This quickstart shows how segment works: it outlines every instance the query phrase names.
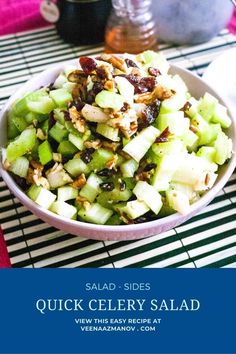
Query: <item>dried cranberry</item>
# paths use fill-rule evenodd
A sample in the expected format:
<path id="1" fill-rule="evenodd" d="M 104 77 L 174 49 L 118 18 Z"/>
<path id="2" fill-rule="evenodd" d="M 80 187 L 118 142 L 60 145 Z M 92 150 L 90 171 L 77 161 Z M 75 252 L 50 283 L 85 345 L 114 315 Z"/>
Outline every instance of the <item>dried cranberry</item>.
<path id="1" fill-rule="evenodd" d="M 151 164 L 147 164 L 144 168 L 143 171 L 146 172 L 148 172 L 155 168 L 156 168 L 157 165 L 154 163 L 149 163 Z"/>
<path id="2" fill-rule="evenodd" d="M 97 172 L 97 175 L 101 177 L 111 177 L 116 174 L 116 171 L 113 169 L 112 169 L 105 168 Z"/>
<path id="3" fill-rule="evenodd" d="M 54 112 L 52 112 L 54 111 L 50 112 L 48 122 L 48 129 L 51 129 L 54 125 L 56 122 L 55 118 L 54 117 Z"/>
<path id="4" fill-rule="evenodd" d="M 158 115 L 160 110 L 160 101 L 157 99 L 143 111 L 141 117 L 141 121 L 139 121 L 139 130 L 144 128 L 148 126 L 154 122 Z"/>
<path id="5" fill-rule="evenodd" d="M 94 59 L 93 59 L 89 57 L 81 57 L 79 60 L 81 67 L 85 74 L 89 75 L 90 73 L 96 69 L 97 65 Z"/>
<path id="6" fill-rule="evenodd" d="M 161 73 L 159 69 L 153 67 L 149 67 L 148 69 L 148 73 L 152 76 L 156 77 L 160 75 L 161 75 Z"/>
<path id="7" fill-rule="evenodd" d="M 80 158 L 83 159 L 81 160 L 87 164 L 88 163 L 92 160 L 92 154 L 94 153 L 95 149 L 93 148 L 89 148 L 84 150 L 81 152 Z"/>
<path id="8" fill-rule="evenodd" d="M 126 58 L 125 61 L 127 65 L 127 67 L 138 67 L 136 63 L 132 60 L 128 58 Z"/>
<path id="9" fill-rule="evenodd" d="M 115 187 L 113 182 L 105 182 L 100 184 L 100 188 L 104 191 L 112 191 Z"/>
<path id="10" fill-rule="evenodd" d="M 143 223 L 148 221 L 148 218 L 145 216 L 141 216 L 139 217 L 134 220 L 134 224 Z"/>
<path id="11" fill-rule="evenodd" d="M 144 86 L 148 91 L 152 91 L 154 88 L 156 84 L 156 78 L 154 77 L 145 77 L 140 80 L 139 85 Z"/>
<path id="12" fill-rule="evenodd" d="M 159 143 L 168 142 L 168 138 L 171 133 L 168 127 L 166 128 L 165 128 L 163 132 L 160 135 L 155 141 L 155 143 Z"/>

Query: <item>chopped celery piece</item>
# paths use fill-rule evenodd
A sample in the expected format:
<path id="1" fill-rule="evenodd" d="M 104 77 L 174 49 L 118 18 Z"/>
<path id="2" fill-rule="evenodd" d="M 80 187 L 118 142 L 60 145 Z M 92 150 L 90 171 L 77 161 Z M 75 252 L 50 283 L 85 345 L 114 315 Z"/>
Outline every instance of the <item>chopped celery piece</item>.
<path id="1" fill-rule="evenodd" d="M 75 188 L 70 186 L 62 186 L 64 187 L 59 187 L 57 191 L 58 199 L 58 201 L 65 201 L 69 200 L 74 199 L 78 196 L 78 189 Z"/>
<path id="2" fill-rule="evenodd" d="M 27 193 L 30 198 L 38 204 L 43 207 L 47 209 L 49 209 L 49 208 L 55 200 L 57 196 L 48 190 L 40 186 L 36 186 L 34 183 L 29 189 Z"/>
<path id="3" fill-rule="evenodd" d="M 180 111 L 168 113 L 163 114 L 159 114 L 156 125 L 158 129 L 162 132 L 163 131 L 168 127 L 171 133 L 177 136 L 181 136 L 187 132 L 189 128 L 190 123 L 188 118 L 184 118 L 184 112 Z"/>
<path id="4" fill-rule="evenodd" d="M 157 167 L 152 178 L 151 179 L 151 183 L 157 191 L 165 191 L 169 189 L 169 184 L 172 179 L 173 175 L 175 172 L 181 159 L 181 155 L 180 154 L 178 155 L 166 155 L 162 158 L 157 166 Z"/>
<path id="5" fill-rule="evenodd" d="M 41 114 L 47 114 L 51 112 L 55 107 L 53 100 L 49 97 L 48 96 L 44 96 L 38 101 L 29 101 L 27 104 L 29 111 L 30 111 Z"/>
<path id="6" fill-rule="evenodd" d="M 145 69 L 149 69 L 147 68 L 152 67 L 159 69 L 162 74 L 167 74 L 168 71 L 170 66 L 163 53 L 159 52 L 159 53 L 149 50 L 146 51 L 136 56 L 136 58 L 142 65 Z"/>
<path id="7" fill-rule="evenodd" d="M 39 160 L 42 165 L 45 165 L 52 160 L 53 156 L 51 147 L 48 141 L 46 139 L 44 142 L 40 144 L 38 148 L 38 152 Z"/>
<path id="8" fill-rule="evenodd" d="M 169 206 L 175 210 L 183 215 L 186 215 L 189 211 L 190 205 L 189 200 L 186 194 L 180 191 L 174 190 L 170 190 L 166 192 L 166 195 Z"/>
<path id="9" fill-rule="evenodd" d="M 40 140 L 36 139 L 35 143 L 30 153 L 30 158 L 31 156 L 33 160 L 38 160 L 38 153 L 39 141 Z"/>
<path id="10" fill-rule="evenodd" d="M 120 129 L 111 127 L 104 123 L 98 123 L 97 125 L 96 132 L 102 135 L 112 141 L 116 141 L 114 142 L 120 141 L 119 132 L 119 130 Z"/>
<path id="11" fill-rule="evenodd" d="M 144 181 L 139 181 L 133 190 L 134 195 L 135 194 L 139 201 L 141 201 L 145 202 L 148 207 L 156 214 L 158 214 L 162 206 L 162 200 L 161 196 L 157 190 L 152 186 L 146 182 Z"/>
<path id="12" fill-rule="evenodd" d="M 214 123 L 219 123 L 222 127 L 223 128 L 229 128 L 231 124 L 231 120 L 227 112 L 227 108 L 222 105 L 218 103 L 215 108 L 213 115 L 212 120 Z"/>
<path id="13" fill-rule="evenodd" d="M 85 173 L 85 175 L 88 171 L 88 168 L 86 164 L 80 159 L 79 158 L 75 158 L 68 161 L 68 162 L 64 164 L 64 168 L 66 169 L 68 173 L 74 177 L 76 177 L 80 175 L 81 173 Z"/>
<path id="14" fill-rule="evenodd" d="M 58 165 L 57 167 L 52 169 L 47 175 L 47 177 L 50 187 L 53 189 L 63 186 L 69 183 L 72 183 L 73 181 L 69 175 L 67 174 L 62 165 Z"/>
<path id="15" fill-rule="evenodd" d="M 139 165 L 138 162 L 132 159 L 130 159 L 121 164 L 120 167 L 123 177 L 133 177 L 135 172 L 137 171 Z"/>
<path id="16" fill-rule="evenodd" d="M 43 121 L 40 125 L 41 128 L 44 133 L 44 134 L 48 135 L 49 127 L 49 122 L 50 121 L 47 120 Z"/>
<path id="17" fill-rule="evenodd" d="M 215 161 L 217 164 L 222 165 L 226 162 L 226 160 L 230 158 L 232 154 L 232 140 L 229 138 L 227 136 L 224 132 L 220 132 L 222 133 L 219 133 L 213 145 L 216 150 L 214 162 Z"/>
<path id="18" fill-rule="evenodd" d="M 58 107 L 63 107 L 67 105 L 67 103 L 73 100 L 71 93 L 70 93 L 66 90 L 62 88 L 61 88 L 54 90 L 50 91 L 49 95 L 53 100 L 57 106 Z"/>
<path id="19" fill-rule="evenodd" d="M 210 121 L 214 114 L 216 106 L 217 106 L 218 102 L 218 100 L 210 94 L 209 93 L 205 93 L 205 95 L 199 100 L 198 109 L 199 114 L 207 121 Z"/>
<path id="20" fill-rule="evenodd" d="M 20 134 L 20 132 L 13 122 L 12 117 L 13 119 L 14 115 L 12 111 L 10 111 L 9 113 L 8 111 L 7 120 L 7 137 L 10 139 L 12 139 L 16 137 Z"/>
<path id="21" fill-rule="evenodd" d="M 79 194 L 83 197 L 84 197 L 91 203 L 95 200 L 97 196 L 100 192 L 100 187 L 98 186 L 102 183 L 102 179 L 93 173 L 91 173 L 85 185 L 81 189 Z"/>
<path id="22" fill-rule="evenodd" d="M 174 139 L 174 140 L 166 142 L 160 143 L 156 143 L 152 145 L 152 149 L 155 154 L 159 157 L 163 157 L 165 155 L 177 154 L 183 151 L 184 151 L 184 145 L 182 141 L 178 139 Z"/>
<path id="23" fill-rule="evenodd" d="M 38 102 L 43 98 L 49 98 L 48 95 L 48 94 L 45 89 L 41 89 L 43 90 L 38 90 L 34 92 L 28 94 L 24 97 L 16 102 L 13 106 L 13 113 L 16 115 L 23 116 L 28 113 L 28 112 L 32 110 L 30 109 L 29 104 L 31 102 Z M 43 112 L 44 113 L 50 113 L 48 112 Z M 41 112 L 39 112 L 39 113 L 43 113 Z"/>
<path id="24" fill-rule="evenodd" d="M 191 152 L 195 150 L 198 144 L 199 137 L 193 132 L 192 131 L 188 129 L 182 136 L 181 139 L 189 151 L 191 151 Z"/>
<path id="25" fill-rule="evenodd" d="M 109 209 L 107 209 L 103 207 L 98 203 L 93 203 L 95 204 L 91 204 L 90 208 L 88 208 L 88 210 L 83 209 L 83 208 L 79 210 L 78 214 L 79 216 L 82 220 L 96 224 L 102 224 L 102 225 L 106 223 L 112 215 L 113 213 L 114 212 Z"/>
<path id="26" fill-rule="evenodd" d="M 203 146 L 198 150 L 197 155 L 198 156 L 204 158 L 211 163 L 213 163 L 215 161 L 216 149 L 213 147 L 205 146 Z"/>
<path id="27" fill-rule="evenodd" d="M 122 150 L 129 154 L 132 158 L 138 162 L 140 161 L 142 157 L 143 157 L 154 142 L 156 138 L 160 135 L 160 131 L 154 127 L 153 126 L 149 126 L 143 130 L 127 144 L 125 146 Z"/>
<path id="28" fill-rule="evenodd" d="M 57 121 L 49 131 L 49 135 L 55 140 L 59 143 L 68 136 L 68 130 L 62 125 L 58 122 Z"/>
<path id="29" fill-rule="evenodd" d="M 128 104 L 133 104 L 134 98 L 134 86 L 124 77 L 120 76 L 116 76 L 115 79 L 115 81 L 117 85 L 118 90 L 121 95 L 125 100 L 125 102 L 130 103 Z"/>
<path id="30" fill-rule="evenodd" d="M 30 112 L 26 114 L 25 117 L 25 121 L 29 124 L 33 123 L 34 121 L 38 121 L 40 116 L 39 114 L 32 112 Z"/>
<path id="31" fill-rule="evenodd" d="M 103 90 L 97 94 L 95 98 L 95 101 L 98 106 L 102 108 L 111 108 L 115 110 L 119 110 L 123 107 L 125 100 L 121 95 L 114 92 L 106 91 L 107 90 Z"/>
<path id="32" fill-rule="evenodd" d="M 83 139 L 78 135 L 74 135 L 76 134 L 69 133 L 69 134 L 68 138 L 71 143 L 79 150 L 83 150 L 84 145 L 83 147 L 84 140 L 83 142 Z"/>
<path id="33" fill-rule="evenodd" d="M 36 141 L 36 129 L 32 128 L 27 128 L 29 129 L 24 130 L 18 137 L 7 146 L 7 160 L 10 162 L 14 161 L 16 158 L 25 155 L 26 153 L 30 153 L 34 146 Z"/>
<path id="34" fill-rule="evenodd" d="M 23 156 L 22 156 L 20 157 L 19 157 L 11 163 L 10 168 L 9 170 L 14 173 L 14 174 L 19 176 L 23 178 L 26 178 L 28 171 L 29 166 L 29 162 L 27 158 Z"/>
<path id="35" fill-rule="evenodd" d="M 65 202 L 60 200 L 57 201 L 53 202 L 51 206 L 50 205 L 50 210 L 55 213 L 61 216 L 69 219 L 73 219 L 75 220 L 77 216 L 77 208 Z"/>
<path id="36" fill-rule="evenodd" d="M 172 190 L 179 191 L 185 194 L 188 198 L 190 202 L 194 201 L 197 197 L 197 195 L 196 191 L 194 191 L 192 186 L 187 184 L 176 182 L 171 182 L 171 184 L 170 185 Z"/>
<path id="37" fill-rule="evenodd" d="M 115 189 L 109 192 L 103 191 L 105 192 L 100 193 L 97 198 L 98 203 L 105 207 L 109 209 L 113 207 L 113 204 L 122 201 L 126 201 L 132 196 L 132 192 L 128 189 L 126 189 L 123 191 L 121 191 L 117 188 L 115 188 Z"/>
<path id="38" fill-rule="evenodd" d="M 191 124 L 196 127 L 197 132 L 195 133 L 199 136 L 198 145 L 206 145 L 213 141 L 215 137 L 214 126 L 212 126 L 204 119 L 197 113 L 191 121 Z"/>
<path id="39" fill-rule="evenodd" d="M 173 111 L 177 111 L 183 107 L 186 102 L 186 94 L 181 92 L 180 94 L 175 94 L 169 98 L 162 101 L 161 108 L 161 113 L 171 112 Z"/>
<path id="40" fill-rule="evenodd" d="M 100 170 L 106 167 L 106 163 L 114 157 L 114 155 L 111 151 L 101 148 L 99 148 L 93 153 L 91 162 L 88 165 L 89 170 L 91 171 Z"/>
<path id="41" fill-rule="evenodd" d="M 67 79 L 67 77 L 62 73 L 61 72 L 54 82 L 53 86 L 58 89 L 58 88 L 62 88 L 65 83 L 68 82 Z"/>
<path id="42" fill-rule="evenodd" d="M 119 215 L 117 214 L 112 215 L 108 220 L 107 219 L 106 225 L 119 225 L 123 222 L 122 221 Z"/>
<path id="43" fill-rule="evenodd" d="M 53 110 L 53 115 L 54 119 L 60 123 L 60 124 L 65 125 L 65 116 L 63 110 L 59 109 L 61 108 L 57 108 Z"/>
<path id="44" fill-rule="evenodd" d="M 201 190 L 205 185 L 206 175 L 217 170 L 217 165 L 213 163 L 208 162 L 207 160 L 195 155 L 185 154 L 179 162 L 178 166 L 173 175 L 172 180 L 176 182 L 192 185 L 194 190 L 199 190 L 199 186 L 201 186 Z"/>
<path id="45" fill-rule="evenodd" d="M 27 128 L 28 124 L 23 117 L 12 116 L 11 121 L 20 133 L 21 132 L 22 132 Z"/>
<path id="46" fill-rule="evenodd" d="M 75 154 L 78 150 L 76 146 L 69 141 L 67 140 L 62 140 L 59 145 L 57 150 L 58 152 L 59 153 L 65 156 L 71 156 Z"/>
<path id="47" fill-rule="evenodd" d="M 145 202 L 141 201 L 140 201 L 138 199 L 131 201 L 127 202 L 126 206 L 122 208 L 121 207 L 121 212 L 123 212 L 127 214 L 131 219 L 135 219 L 143 215 L 149 211 L 150 209 Z"/>

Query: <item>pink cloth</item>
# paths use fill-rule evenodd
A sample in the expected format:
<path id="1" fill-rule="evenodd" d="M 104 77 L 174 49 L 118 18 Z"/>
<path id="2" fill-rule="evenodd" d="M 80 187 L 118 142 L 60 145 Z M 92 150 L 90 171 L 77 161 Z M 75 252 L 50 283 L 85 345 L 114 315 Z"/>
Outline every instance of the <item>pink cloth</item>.
<path id="1" fill-rule="evenodd" d="M 50 25 L 42 17 L 39 11 L 39 7 L 41 0 L 0 0 L 0 35 L 16 33 L 17 32 L 33 29 L 47 25 Z"/>
<path id="2" fill-rule="evenodd" d="M 231 33 L 235 34 L 236 36 L 236 8 L 233 13 L 233 15 L 227 27 Z"/>
<path id="3" fill-rule="evenodd" d="M 11 265 L 7 250 L 5 242 L 3 236 L 1 228 L 0 229 L 0 268 L 7 268 L 11 267 Z"/>

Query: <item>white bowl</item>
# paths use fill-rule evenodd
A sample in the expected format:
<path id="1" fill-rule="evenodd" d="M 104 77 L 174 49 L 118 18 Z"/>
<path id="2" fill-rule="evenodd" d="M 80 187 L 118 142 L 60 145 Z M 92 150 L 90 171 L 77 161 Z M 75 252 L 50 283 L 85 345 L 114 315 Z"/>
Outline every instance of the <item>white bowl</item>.
<path id="1" fill-rule="evenodd" d="M 107 225 L 99 225 L 91 224 L 79 221 L 69 220 L 53 213 L 41 207 L 32 201 L 18 186 L 8 172 L 6 172 L 0 163 L 0 171 L 5 182 L 14 195 L 33 213 L 41 219 L 55 227 L 69 233 L 93 239 L 104 240 L 129 240 L 142 238 L 161 233 L 179 225 L 192 217 L 213 199 L 226 183 L 233 172 L 236 165 L 236 154 L 233 155 L 229 163 L 222 167 L 217 180 L 212 189 L 208 191 L 195 203 L 191 205 L 188 215 L 183 215 L 176 213 L 161 219 L 139 224 L 111 226 Z M 54 82 L 59 73 L 65 68 L 65 62 L 47 70 L 36 76 L 23 85 L 19 90 L 13 94 L 4 107 L 0 115 L 0 146 L 4 146 L 7 142 L 6 131 L 6 123 L 7 113 L 15 100 L 20 98 L 26 93 L 30 92 Z M 175 73 L 180 75 L 186 83 L 190 92 L 194 97 L 198 98 L 203 95 L 206 91 L 217 97 L 221 103 L 225 104 L 218 94 L 200 78 L 196 76 L 189 71 L 179 68 L 175 65 L 171 65 L 171 74 Z M 227 131 L 228 136 L 232 138 L 233 142 L 233 151 L 236 152 L 236 123 L 231 114 L 233 122 L 232 126 Z M 74 60 L 66 64 L 75 64 Z"/>

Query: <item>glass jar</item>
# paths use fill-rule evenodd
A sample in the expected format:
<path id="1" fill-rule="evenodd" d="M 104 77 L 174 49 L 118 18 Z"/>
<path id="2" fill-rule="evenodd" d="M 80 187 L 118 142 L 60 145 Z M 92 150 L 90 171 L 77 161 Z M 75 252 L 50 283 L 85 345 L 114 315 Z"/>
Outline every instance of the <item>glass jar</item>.
<path id="1" fill-rule="evenodd" d="M 149 49 L 157 49 L 156 25 L 150 9 L 152 1 L 150 0 L 112 0 L 113 10 L 109 18 L 105 35 L 105 48 L 106 52 L 126 53 L 137 53 Z"/>
<path id="2" fill-rule="evenodd" d="M 104 41 L 104 35 L 106 23 L 112 7 L 111 4 L 111 0 L 58 0 L 57 5 L 59 9 L 60 15 L 59 19 L 56 24 L 56 27 L 59 34 L 65 41 L 79 45 L 84 45 L 98 43 Z"/>

